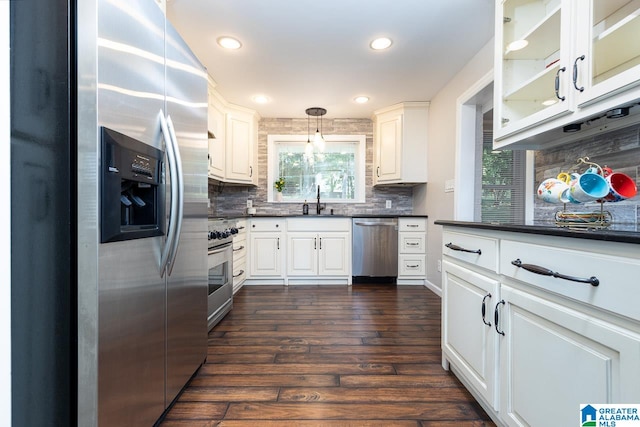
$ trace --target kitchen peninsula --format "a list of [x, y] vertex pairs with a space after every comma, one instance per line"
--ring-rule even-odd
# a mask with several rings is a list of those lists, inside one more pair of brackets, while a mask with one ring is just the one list
[[640, 402], [640, 392], [636, 384], [640, 376], [640, 310], [633, 295], [637, 295], [637, 279], [640, 275], [640, 233], [623, 231], [580, 231], [552, 226], [528, 225], [505, 225], [452, 221], [434, 221], [443, 227], [442, 270], [443, 277], [442, 320], [443, 367], [454, 372], [499, 425], [545, 425], [552, 419], [554, 425], [569, 425], [578, 417], [580, 403]]

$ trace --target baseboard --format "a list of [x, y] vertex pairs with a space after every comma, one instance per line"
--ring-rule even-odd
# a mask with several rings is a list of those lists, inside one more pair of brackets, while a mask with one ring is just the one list
[[434, 284], [428, 280], [426, 280], [426, 282], [424, 286], [426, 287], [434, 293], [441, 298], [442, 298], [442, 289], [438, 287]]

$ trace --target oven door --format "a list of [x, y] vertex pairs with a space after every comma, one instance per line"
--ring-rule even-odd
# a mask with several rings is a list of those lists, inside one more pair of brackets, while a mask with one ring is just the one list
[[213, 248], [208, 251], [208, 324], [209, 330], [223, 318], [230, 310], [232, 306], [232, 273], [233, 269], [232, 262], [232, 245], [230, 243], [217, 248]]

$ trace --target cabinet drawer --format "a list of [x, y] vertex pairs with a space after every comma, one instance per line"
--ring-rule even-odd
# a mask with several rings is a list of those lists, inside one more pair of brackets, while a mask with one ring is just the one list
[[408, 231], [422, 231], [422, 232], [426, 231], [426, 218], [398, 218], [398, 226], [399, 232]]
[[233, 260], [235, 265], [236, 260], [241, 258], [242, 257], [246, 256], [247, 248], [247, 244], [246, 239], [244, 239], [237, 241], [234, 240], [232, 246]]
[[351, 220], [348, 218], [316, 218], [307, 216], [303, 218], [291, 218], [287, 219], [287, 231], [309, 231], [316, 232], [339, 231], [349, 232], [351, 228]]
[[251, 220], [250, 227], [251, 232], [279, 232], [285, 229], [285, 219], [255, 219]]
[[399, 267], [398, 276], [426, 276], [426, 255], [399, 255]]
[[[533, 286], [640, 321], [640, 307], [635, 297], [638, 293], [638, 279], [640, 275], [640, 259], [634, 259], [583, 250], [569, 249], [537, 244], [502, 240], [501, 245], [500, 266], [501, 274]], [[517, 258], [524, 264], [535, 265], [559, 274], [582, 279], [597, 278], [599, 282], [598, 286], [551, 276], [537, 274], [512, 264]]]
[[423, 232], [400, 232], [399, 235], [399, 249], [400, 253], [425, 253], [425, 246], [426, 234]]
[[233, 284], [234, 288], [240, 283], [244, 282], [246, 278], [246, 267], [245, 263], [241, 263], [243, 264], [241, 265], [236, 268], [234, 266], [233, 279]]
[[447, 231], [443, 232], [443, 245], [449, 244], [458, 248], [458, 250], [443, 246], [443, 254], [495, 272], [497, 272], [497, 247], [498, 243], [497, 239], [490, 238], [462, 233]]
[[238, 232], [236, 236], [240, 237], [244, 235], [246, 235], [247, 227], [247, 220], [243, 219], [239, 220], [237, 220], [236, 225], [237, 230], [238, 228]]

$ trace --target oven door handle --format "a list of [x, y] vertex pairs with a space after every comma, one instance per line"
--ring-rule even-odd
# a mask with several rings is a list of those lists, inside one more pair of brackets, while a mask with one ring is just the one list
[[178, 186], [176, 173], [174, 174], [176, 159], [166, 119], [162, 110], [160, 110], [159, 115], [160, 127], [165, 144], [168, 165], [170, 172], [170, 188], [171, 192], [170, 196], [171, 200], [169, 219], [169, 223], [164, 246], [162, 250], [160, 264], [160, 276], [163, 277], [167, 267], [171, 253], [175, 236], [175, 231], [177, 226], [176, 222], [178, 206], [178, 199], [175, 193]]
[[224, 245], [214, 249], [210, 249], [208, 252], [208, 255], [214, 255], [219, 254], [227, 250], [231, 247], [231, 244], [226, 244]]
[[168, 114], [167, 119], [168, 131], [173, 145], [175, 160], [175, 175], [177, 175], [177, 202], [176, 223], [177, 223], [169, 260], [167, 265], [168, 275], [171, 275], [178, 249], [183, 221], [184, 203], [184, 176], [182, 167], [182, 163], [177, 136], [175, 132], [175, 128], [170, 116]]

